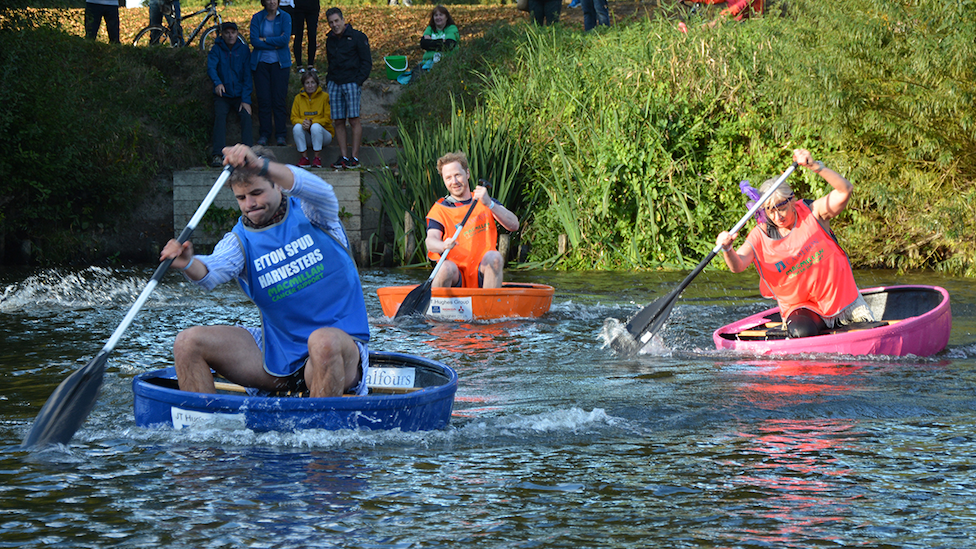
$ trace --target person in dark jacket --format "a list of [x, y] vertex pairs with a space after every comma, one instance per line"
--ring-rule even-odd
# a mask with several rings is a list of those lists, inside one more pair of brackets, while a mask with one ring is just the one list
[[[326, 39], [326, 50], [328, 63], [327, 90], [330, 97], [330, 108], [340, 157], [330, 166], [334, 169], [354, 168], [359, 166], [358, 156], [362, 138], [362, 128], [360, 118], [360, 111], [362, 87], [372, 70], [372, 60], [368, 39], [365, 34], [346, 23], [339, 8], [334, 7], [326, 10], [326, 18], [331, 30]], [[347, 119], [352, 132], [351, 154], [347, 156], [347, 144], [346, 125]]]
[[221, 26], [221, 39], [216, 41], [208, 54], [207, 65], [207, 72], [214, 85], [214, 110], [215, 114], [211, 166], [220, 167], [223, 163], [222, 151], [226, 141], [226, 119], [231, 112], [238, 112], [240, 119], [242, 144], [253, 145], [252, 112], [251, 108], [252, 80], [250, 68], [251, 58], [250, 48], [238, 38], [238, 25], [233, 22], [224, 22]]

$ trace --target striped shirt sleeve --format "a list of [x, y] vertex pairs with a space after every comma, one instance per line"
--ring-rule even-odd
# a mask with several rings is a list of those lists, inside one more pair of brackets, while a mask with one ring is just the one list
[[[292, 188], [287, 194], [299, 199], [303, 212], [313, 224], [329, 233], [348, 249], [349, 242], [339, 217], [339, 203], [332, 186], [317, 176], [304, 169], [288, 165], [294, 176], [294, 183]], [[216, 245], [212, 254], [195, 255], [195, 259], [204, 263], [208, 268], [208, 274], [198, 281], [192, 281], [202, 288], [209, 291], [218, 285], [238, 277], [243, 272], [245, 260], [241, 244], [232, 232], [227, 232]]]

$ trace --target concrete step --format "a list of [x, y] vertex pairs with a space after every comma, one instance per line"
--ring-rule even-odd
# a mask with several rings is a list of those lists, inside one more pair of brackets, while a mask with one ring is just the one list
[[[397, 148], [391, 147], [375, 147], [364, 145], [360, 150], [360, 163], [365, 168], [370, 168], [388, 165], [396, 161]], [[297, 165], [301, 156], [293, 144], [284, 147], [274, 146], [267, 147], [275, 153], [277, 160], [283, 163]], [[322, 154], [323, 169], [330, 170], [329, 165], [340, 157], [337, 146], [333, 143], [324, 147]], [[312, 158], [312, 152], [308, 151], [309, 157]]]

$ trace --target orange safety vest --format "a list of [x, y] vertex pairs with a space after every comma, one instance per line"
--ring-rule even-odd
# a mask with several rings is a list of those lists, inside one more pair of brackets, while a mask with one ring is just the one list
[[783, 239], [773, 240], [757, 224], [746, 238], [754, 250], [754, 264], [761, 277], [760, 288], [763, 297], [776, 297], [783, 319], [798, 308], [808, 308], [823, 317], [833, 317], [854, 302], [859, 296], [848, 257], [830, 233], [824, 229], [807, 205], [799, 200], [795, 205], [797, 220], [796, 227]]
[[[461, 272], [463, 287], [479, 288], [478, 272], [481, 261], [486, 252], [496, 250], [497, 236], [496, 224], [491, 210], [479, 202], [462, 230], [456, 244], [448, 253], [448, 260], [456, 264]], [[470, 205], [452, 207], [444, 205], [445, 198], [438, 199], [427, 215], [427, 220], [435, 220], [444, 227], [443, 239], [447, 240], [454, 234], [456, 225], [462, 221]], [[428, 252], [428, 257], [435, 261], [440, 258], [440, 254]]]

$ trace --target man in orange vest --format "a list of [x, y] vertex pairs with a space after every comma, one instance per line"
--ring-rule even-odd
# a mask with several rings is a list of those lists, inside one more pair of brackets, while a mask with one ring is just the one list
[[[819, 175], [834, 188], [828, 194], [814, 201], [797, 199], [789, 186], [784, 182], [763, 206], [766, 222], [758, 222], [738, 250], [733, 250], [732, 245], [737, 236], [724, 231], [717, 236], [716, 245], [724, 247], [723, 256], [731, 272], [742, 272], [753, 263], [760, 275], [760, 289], [763, 296], [776, 298], [790, 337], [808, 337], [839, 324], [874, 320], [870, 310], [857, 288], [849, 260], [830, 228], [830, 221], [844, 210], [854, 188], [848, 180], [819, 161], [815, 162], [809, 150], [796, 149], [793, 156], [795, 162]], [[774, 184], [775, 179], [770, 179], [758, 190], [762, 195]]]
[[[488, 194], [488, 189], [479, 185], [472, 191], [469, 184], [470, 174], [466, 156], [460, 152], [449, 153], [438, 159], [437, 168], [449, 193], [446, 197], [438, 199], [427, 214], [427, 236], [425, 240], [429, 259], [436, 260], [447, 250], [452, 250], [431, 283], [431, 287], [469, 287], [498, 288], [502, 286], [504, 259], [496, 249], [497, 235], [496, 222], [509, 231], [518, 230], [519, 222], [517, 216]], [[464, 218], [473, 200], [477, 202], [469, 219], [455, 236], [455, 228]]]

